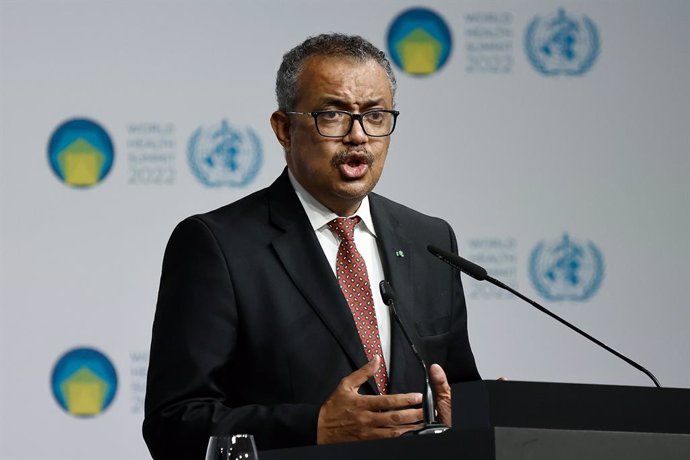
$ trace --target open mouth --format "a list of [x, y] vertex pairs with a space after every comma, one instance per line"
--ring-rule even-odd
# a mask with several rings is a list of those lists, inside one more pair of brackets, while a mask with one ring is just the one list
[[365, 158], [363, 158], [359, 156], [355, 156], [348, 159], [345, 164], [346, 164], [350, 167], [358, 167], [363, 164], [368, 164], [368, 163]]
[[345, 178], [352, 179], [357, 179], [363, 177], [367, 172], [370, 166], [373, 162], [373, 156], [370, 152], [350, 153], [343, 152], [336, 155], [333, 160], [333, 164], [337, 167]]

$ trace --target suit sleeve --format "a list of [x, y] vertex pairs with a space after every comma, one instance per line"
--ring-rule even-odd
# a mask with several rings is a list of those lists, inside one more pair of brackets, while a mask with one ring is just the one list
[[242, 433], [254, 434], [259, 449], [315, 444], [319, 406], [306, 404], [244, 405], [231, 407], [227, 401], [237, 399], [227, 394], [228, 380], [243, 379], [243, 370], [232, 367], [238, 339], [238, 315], [232, 280], [224, 255], [211, 231], [201, 219], [193, 217], [184, 221], [174, 230], [165, 252], [157, 306], [153, 326], [143, 429], [144, 438], [154, 459], [189, 458], [203, 458], [209, 436]]
[[[454, 383], [477, 380], [481, 380], [470, 345], [467, 328], [467, 311], [460, 271], [450, 268], [452, 300], [451, 335], [451, 339], [448, 350], [448, 357], [445, 369], [450, 383]], [[447, 223], [450, 251], [454, 254], [458, 254], [458, 247], [456, 238], [452, 228]]]

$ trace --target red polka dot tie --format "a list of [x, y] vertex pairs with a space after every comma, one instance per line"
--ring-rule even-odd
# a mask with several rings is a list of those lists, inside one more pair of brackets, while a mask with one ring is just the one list
[[381, 365], [374, 378], [380, 394], [387, 394], [388, 376], [382, 350], [378, 326], [374, 306], [374, 302], [365, 261], [357, 249], [354, 240], [354, 231], [357, 224], [362, 220], [359, 216], [349, 218], [336, 218], [328, 223], [329, 228], [333, 231], [340, 240], [336, 264], [337, 279], [353, 316], [367, 359], [371, 361], [375, 355], [381, 356]]

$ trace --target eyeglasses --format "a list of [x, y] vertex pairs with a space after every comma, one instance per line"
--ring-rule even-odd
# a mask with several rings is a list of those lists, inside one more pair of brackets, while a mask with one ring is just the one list
[[317, 131], [321, 136], [335, 138], [339, 138], [347, 136], [351, 131], [355, 119], [359, 122], [365, 134], [371, 137], [385, 137], [390, 135], [394, 131], [399, 111], [380, 109], [374, 109], [357, 114], [346, 111], [336, 110], [305, 112], [285, 112], [291, 115], [309, 115], [313, 117], [315, 121]]

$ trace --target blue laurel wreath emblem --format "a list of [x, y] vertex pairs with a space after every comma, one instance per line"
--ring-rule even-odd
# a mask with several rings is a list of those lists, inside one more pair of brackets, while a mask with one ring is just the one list
[[529, 265], [529, 275], [534, 286], [541, 296], [550, 301], [583, 301], [592, 297], [600, 287], [604, 276], [604, 260], [600, 251], [591, 241], [584, 244], [570, 238], [568, 234], [564, 234], [562, 239], [548, 243], [540, 242], [531, 253]]
[[576, 76], [582, 75], [590, 69], [598, 56], [600, 49], [599, 35], [595, 24], [587, 17], [578, 18], [567, 14], [562, 7], [556, 15], [543, 19], [538, 16], [533, 19], [528, 26], [525, 36], [525, 48], [527, 56], [534, 68], [543, 74], [549, 76], [561, 75]]
[[188, 160], [190, 168], [197, 178], [204, 184], [211, 187], [226, 186], [242, 187], [248, 184], [256, 177], [262, 163], [262, 146], [259, 138], [251, 128], [241, 129], [228, 123], [227, 120], [222, 120], [219, 124], [211, 126], [200, 126], [192, 135], [188, 143]]

